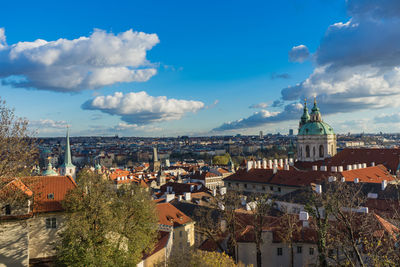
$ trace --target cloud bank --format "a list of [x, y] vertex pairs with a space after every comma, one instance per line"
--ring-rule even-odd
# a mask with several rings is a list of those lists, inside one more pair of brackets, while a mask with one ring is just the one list
[[[285, 105], [284, 110], [272, 116], [260, 117], [257, 123], [250, 124], [254, 127], [273, 122], [278, 118], [282, 120], [299, 119], [301, 115], [301, 111], [295, 116], [286, 116], [282, 114], [295, 102], [300, 103], [305, 98], [312, 98], [317, 95], [318, 104], [323, 114], [332, 114], [342, 112], [354, 112], [362, 110], [370, 110], [400, 106], [399, 98], [400, 94], [400, 30], [400, 1], [394, 0], [347, 0], [347, 12], [351, 17], [348, 21], [335, 23], [329, 26], [317, 50], [312, 56], [315, 68], [308, 78], [298, 84], [290, 86], [281, 90], [281, 98], [277, 102]], [[308, 48], [303, 45], [293, 48], [289, 53], [290, 61], [303, 62], [308, 55]], [[249, 127], [249, 125], [241, 123], [235, 123], [230, 125], [236, 129]], [[218, 129], [222, 129], [228, 124], [224, 124]], [[393, 115], [392, 120], [398, 117]], [[246, 119], [251, 119], [254, 115]]]
[[49, 41], [38, 39], [32, 42], [20, 42], [7, 46], [4, 28], [0, 28], [0, 78], [3, 84], [10, 85], [14, 87], [34, 88], [42, 90], [49, 90], [61, 92], [75, 92], [87, 89], [94, 89], [120, 82], [141, 82], [146, 81], [156, 74], [156, 69], [146, 60], [146, 52], [159, 42], [158, 35], [129, 30], [118, 34], [108, 33], [102, 30], [95, 30], [90, 36], [69, 40], [61, 38], [55, 41]]
[[133, 92], [124, 94], [121, 92], [117, 92], [112, 95], [104, 96], [98, 96], [93, 99], [89, 100], [82, 105], [82, 109], [92, 110], [96, 110], [113, 115], [120, 116], [122, 121], [132, 125], [144, 125], [158, 122], [181, 119], [187, 112], [197, 112], [205, 107], [204, 103], [199, 101], [185, 100], [169, 99], [165, 96], [154, 97], [149, 95], [146, 92], [142, 91], [137, 93]]

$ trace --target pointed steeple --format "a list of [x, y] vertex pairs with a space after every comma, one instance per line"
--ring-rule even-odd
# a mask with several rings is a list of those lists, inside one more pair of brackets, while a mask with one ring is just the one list
[[69, 137], [69, 129], [67, 126], [66, 144], [65, 149], [64, 162], [61, 166], [61, 174], [67, 176], [71, 176], [74, 180], [76, 176], [76, 167], [73, 165], [71, 157], [71, 153]]
[[303, 114], [300, 121], [299, 125], [299, 129], [300, 128], [305, 124], [310, 121], [310, 116], [308, 112], [307, 103], [307, 99], [304, 100], [304, 105]]
[[70, 147], [69, 134], [69, 127], [67, 127], [66, 143], [64, 159], [64, 163], [63, 163], [62, 167], [76, 167], [72, 164], [71, 153]]

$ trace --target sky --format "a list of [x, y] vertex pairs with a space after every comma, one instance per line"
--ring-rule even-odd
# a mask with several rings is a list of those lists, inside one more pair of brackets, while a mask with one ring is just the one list
[[0, 15], [0, 95], [18, 116], [27, 118], [38, 136], [64, 136], [68, 124], [72, 136], [106, 135], [137, 136], [223, 135], [269, 133], [287, 133], [289, 129], [297, 129], [305, 97], [310, 110], [315, 96], [324, 120], [332, 126], [336, 133], [379, 132], [400, 132], [400, 31], [400, 2], [393, 0], [322, 0], [242, 1], [236, 0], [204, 1], [68, 1], [8, 1], [2, 4]]

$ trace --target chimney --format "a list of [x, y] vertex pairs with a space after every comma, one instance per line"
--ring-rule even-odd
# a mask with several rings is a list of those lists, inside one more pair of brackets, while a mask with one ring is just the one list
[[299, 216], [299, 220], [304, 221], [304, 220], [308, 220], [309, 219], [309, 215], [308, 212], [304, 211], [300, 211]]
[[184, 192], [184, 197], [186, 201], [190, 201], [191, 199], [191, 193], [189, 192]]
[[284, 160], [284, 164], [287, 165], [289, 164], [288, 159], [289, 158], [285, 158]]
[[365, 163], [363, 163], [362, 166], [362, 168], [367, 168], [367, 164]]
[[363, 166], [360, 162], [358, 165], [357, 163], [357, 168], [359, 169], [363, 168]]
[[312, 168], [313, 171], [317, 171], [318, 170], [318, 166], [317, 165], [313, 165]]
[[182, 195], [178, 195], [178, 201], [182, 201]]
[[272, 160], [268, 160], [268, 168], [271, 169], [273, 168], [273, 164]]
[[170, 202], [175, 198], [175, 194], [166, 194], [166, 202]]
[[275, 163], [273, 166], [273, 174], [276, 174], [278, 169], [278, 167]]
[[247, 171], [251, 170], [253, 163], [252, 161], [248, 161], [247, 164]]
[[215, 196], [216, 196], [217, 189], [213, 189], [212, 191], [212, 195]]
[[344, 176], [343, 178], [342, 176], [341, 181], [341, 182], [345, 182], [346, 181]]
[[347, 165], [347, 170], [352, 170], [352, 165]]
[[337, 172], [338, 170], [337, 166], [331, 166], [331, 172]]
[[282, 168], [283, 168], [283, 159], [279, 159], [279, 167]]
[[372, 167], [375, 166], [375, 162], [371, 162], [371, 165]]
[[263, 164], [262, 168], [265, 169], [267, 169], [267, 161], [264, 159], [262, 163]]
[[320, 169], [322, 171], [327, 171], [327, 166], [321, 166]]
[[359, 183], [359, 178], [355, 178], [354, 181], [354, 183]]
[[321, 194], [322, 192], [322, 185], [316, 184], [315, 189], [316, 193]]
[[386, 189], [387, 185], [387, 180], [383, 180], [381, 183], [381, 189], [382, 191]]
[[353, 171], [354, 170], [358, 169], [358, 165], [357, 164], [353, 164], [352, 167]]
[[225, 187], [221, 187], [219, 190], [221, 195], [225, 195], [227, 191], [227, 188]]
[[336, 177], [334, 176], [330, 176], [328, 179], [329, 182], [333, 182], [336, 181]]
[[288, 171], [289, 169], [289, 165], [287, 164], [284, 165], [284, 170]]
[[258, 160], [257, 163], [258, 167], [257, 165], [258, 169], [260, 169], [262, 168], [262, 164], [261, 160]]
[[294, 164], [293, 158], [289, 158], [289, 165], [291, 166], [295, 165]]
[[276, 164], [278, 167], [278, 160], [276, 159], [275, 158], [273, 162], [275, 166]]
[[338, 172], [343, 172], [343, 166], [338, 166]]

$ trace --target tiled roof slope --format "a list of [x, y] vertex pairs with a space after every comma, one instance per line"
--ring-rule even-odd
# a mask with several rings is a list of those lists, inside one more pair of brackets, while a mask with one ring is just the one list
[[331, 176], [334, 176], [340, 178], [344, 177], [346, 181], [350, 181], [353, 182], [355, 178], [359, 178], [359, 182], [366, 183], [380, 183], [384, 180], [391, 181], [395, 179], [382, 164], [377, 166], [341, 172], [318, 171], [304, 170], [299, 170], [292, 168], [289, 170], [279, 170], [274, 174], [272, 169], [251, 169], [248, 171], [244, 170], [240, 170], [234, 174], [224, 179], [224, 181], [234, 181], [273, 184], [297, 187], [306, 186], [312, 183], [321, 183], [326, 180]]
[[362, 163], [366, 163], [369, 167], [373, 161], [376, 165], [381, 164], [385, 166], [394, 175], [399, 166], [400, 160], [400, 149], [389, 149], [367, 148], [346, 148], [341, 151], [331, 158], [326, 159], [322, 161], [308, 162], [296, 162], [296, 167], [303, 169], [310, 169], [314, 165], [322, 166], [323, 165], [328, 166], [328, 170], [332, 166], [341, 166], [345, 169], [347, 165]]
[[[21, 178], [21, 181], [29, 188], [33, 191], [34, 200], [33, 209], [33, 213], [43, 212], [47, 212], [62, 211], [63, 209], [61, 203], [61, 201], [65, 199], [67, 192], [75, 188], [76, 184], [72, 178], [67, 176], [34, 176], [32, 177], [27, 177]], [[49, 194], [53, 194], [53, 199], [49, 198]]]
[[182, 212], [169, 203], [158, 203], [160, 204], [156, 204], [156, 209], [160, 224], [176, 227], [192, 222], [191, 218], [190, 218]]

